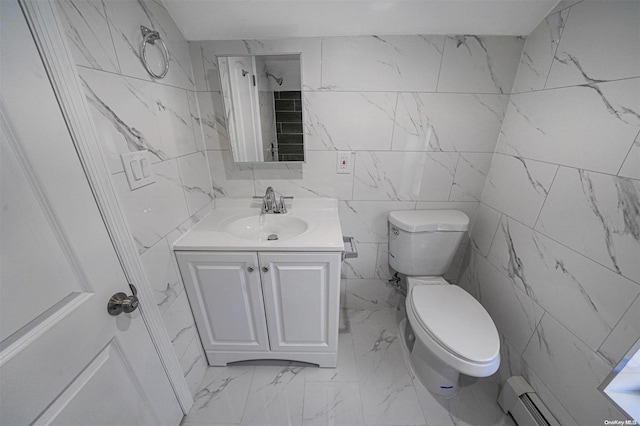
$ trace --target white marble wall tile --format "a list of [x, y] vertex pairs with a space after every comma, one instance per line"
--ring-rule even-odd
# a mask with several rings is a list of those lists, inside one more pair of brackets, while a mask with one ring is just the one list
[[152, 99], [145, 99], [143, 93], [139, 88], [142, 82], [135, 80], [130, 80], [120, 76], [79, 68], [79, 72], [92, 114], [94, 123], [99, 134], [103, 155], [110, 171], [115, 173], [123, 170], [120, 157], [121, 153], [145, 149], [150, 152], [152, 161], [156, 162], [171, 158], [166, 152], [167, 148], [162, 143], [162, 139], [156, 124], [156, 117], [150, 107], [152, 103]]
[[329, 90], [376, 91], [421, 91], [434, 92], [436, 87], [443, 46], [443, 36], [375, 36], [323, 38], [322, 43], [322, 87]]
[[[160, 2], [150, 1], [128, 2], [108, 2], [104, 4], [115, 48], [122, 74], [150, 81], [156, 80], [147, 73], [141, 62], [140, 55], [140, 44], [143, 37], [139, 26], [143, 25], [159, 32], [162, 39], [164, 40], [169, 53], [169, 70], [165, 78], [155, 81], [189, 90], [194, 90], [193, 75], [187, 42], [169, 15]], [[148, 58], [151, 67], [159, 73], [163, 70], [160, 60], [160, 50], [151, 45], [147, 50]]]
[[489, 253], [494, 237], [496, 234], [501, 217], [501, 213], [483, 203], [480, 203], [474, 220], [471, 229], [471, 244], [478, 250], [481, 255], [486, 257]]
[[222, 95], [218, 92], [197, 92], [197, 98], [200, 109], [199, 121], [202, 127], [206, 149], [211, 150], [229, 150], [229, 144], [223, 105]]
[[201, 347], [201, 343], [199, 338], [196, 334], [192, 340], [187, 349], [179, 361], [186, 381], [192, 396], [195, 396], [206, 372], [207, 368], [207, 364], [204, 353]]
[[468, 153], [462, 152], [459, 156], [452, 188], [449, 196], [449, 200], [454, 201], [479, 201], [483, 190], [484, 186], [491, 164], [493, 154], [489, 153]]
[[405, 365], [400, 341], [398, 334], [396, 311], [392, 309], [350, 310], [350, 323], [353, 331], [354, 345], [358, 371], [365, 424], [370, 425], [411, 425], [424, 424], [425, 420], [409, 373]]
[[636, 1], [617, 1], [613, 2], [585, 1], [571, 7], [565, 28], [552, 65], [546, 88], [560, 87], [640, 76], [640, 43], [638, 43], [638, 23], [640, 19], [640, 4]]
[[241, 420], [255, 368], [254, 366], [233, 366], [224, 368], [216, 367], [209, 367], [194, 397], [194, 405], [187, 417], [183, 419], [183, 424], [211, 424], [214, 420], [216, 424], [220, 423], [239, 424]]
[[209, 41], [201, 42], [203, 55], [204, 70], [208, 85], [206, 90], [213, 91], [220, 91], [215, 55], [275, 54], [301, 53], [301, 65], [302, 85], [304, 90], [317, 90], [321, 88], [321, 38], [290, 38], [288, 39]]
[[575, 418], [579, 424], [603, 424], [605, 419], [620, 419], [624, 418], [619, 411], [612, 406], [597, 388], [610, 371], [610, 366], [550, 315], [545, 315], [523, 354], [523, 358], [527, 365], [543, 382], [559, 401]]
[[630, 149], [628, 154], [618, 173], [619, 176], [631, 178], [640, 180], [640, 133], [639, 133]]
[[397, 94], [391, 93], [377, 92], [373, 93], [355, 92], [305, 92], [303, 102], [304, 111], [303, 115], [306, 150], [390, 150], [394, 121], [394, 114]]
[[107, 73], [81, 68], [80, 74], [98, 132], [101, 136], [101, 141], [109, 168], [113, 174], [122, 170], [120, 153], [148, 149], [151, 155], [152, 162], [165, 160], [197, 151], [186, 91], [163, 85], [155, 84]]
[[457, 285], [462, 288], [478, 300], [480, 299], [480, 280], [478, 276], [478, 268], [477, 268], [479, 253], [474, 249], [468, 246], [468, 249], [463, 260], [463, 270], [460, 275]]
[[504, 335], [518, 354], [522, 353], [542, 316], [544, 311], [535, 301], [513, 284], [511, 280], [506, 277], [485, 259], [481, 257], [476, 257], [476, 276], [478, 280], [478, 292], [480, 301], [490, 315], [500, 333]]
[[208, 90], [207, 85], [207, 81], [205, 75], [204, 69], [203, 54], [203, 42], [197, 41], [188, 41], [188, 46], [194, 77], [194, 82], [195, 90], [199, 92]]
[[518, 72], [515, 79], [513, 89], [514, 93], [545, 89], [544, 88], [569, 11], [566, 9], [558, 13], [555, 13], [546, 17], [527, 38], [520, 61]]
[[367, 201], [341, 201], [339, 204], [339, 213], [343, 234], [353, 236], [357, 242], [372, 243], [386, 243], [388, 240], [388, 213], [393, 210], [414, 210], [417, 203], [413, 202]]
[[268, 186], [272, 186], [280, 193], [287, 196], [312, 197], [329, 197], [344, 200], [352, 199], [353, 174], [336, 174], [338, 152], [332, 151], [307, 151], [305, 156], [306, 162], [302, 164], [292, 164], [284, 165], [273, 163], [268, 164], [254, 165], [255, 189], [258, 195], [263, 194]]
[[628, 80], [517, 94], [511, 97], [496, 150], [500, 152], [565, 165], [613, 174], [617, 173], [627, 154], [630, 146], [640, 128], [640, 83], [640, 78]]
[[388, 243], [378, 244], [378, 251], [375, 270], [374, 278], [379, 279], [386, 280], [390, 279], [395, 272], [391, 270], [389, 263], [388, 256]]
[[196, 213], [209, 203], [213, 201], [213, 193], [209, 171], [208, 163], [205, 152], [197, 152], [177, 159], [177, 163], [180, 171], [180, 176], [189, 212], [191, 216]]
[[355, 426], [360, 425], [364, 425], [359, 385], [357, 382], [305, 382], [304, 398], [303, 425], [351, 425]]
[[356, 153], [354, 185], [354, 199], [363, 200], [389, 200], [444, 201], [448, 200], [454, 176], [458, 154], [447, 152], [383, 152], [361, 151]]
[[252, 167], [239, 164], [233, 162], [230, 151], [214, 151], [208, 150], [207, 154], [212, 182], [214, 196], [216, 198], [229, 196], [236, 197], [250, 197], [255, 195], [254, 190], [253, 171]]
[[612, 366], [616, 365], [640, 337], [640, 296], [631, 305], [626, 312], [600, 347], [598, 353], [606, 359]]
[[[203, 77], [205, 80], [205, 86], [203, 90], [212, 92], [215, 91], [222, 92], [222, 83], [220, 73], [220, 69], [218, 63], [218, 59], [212, 46], [212, 42], [208, 41], [202, 41], [200, 44], [200, 55], [202, 56], [203, 70]], [[233, 43], [240, 43], [237, 41]], [[214, 44], [218, 42], [214, 42]]]
[[166, 328], [168, 336], [179, 360], [187, 350], [190, 343], [197, 334], [192, 312], [185, 292], [182, 292], [177, 298], [162, 315], [162, 318]]
[[133, 238], [141, 252], [153, 245], [183, 222], [190, 217], [187, 207], [175, 159], [151, 165], [157, 181], [152, 184], [131, 191], [124, 173], [113, 175], [113, 183], [132, 234]]
[[151, 285], [156, 302], [161, 313], [164, 313], [168, 308], [184, 290], [183, 285], [173, 259], [173, 253], [170, 249], [165, 238], [164, 238], [140, 255], [140, 259], [149, 284]]
[[535, 229], [640, 284], [640, 216], [640, 181], [569, 168], [561, 167], [558, 173], [537, 223]]
[[255, 371], [253, 377], [241, 423], [243, 425], [277, 426], [284, 425], [302, 425], [304, 386], [305, 382], [304, 378], [303, 367], [291, 365], [284, 366], [263, 366]]
[[508, 36], [487, 36], [459, 35], [446, 37], [441, 69], [437, 92], [488, 93], [497, 93], [506, 94], [510, 93], [517, 70], [525, 38]]
[[[203, 208], [195, 214], [186, 220], [177, 227], [167, 235], [166, 239], [170, 248], [172, 248], [174, 243], [185, 233], [189, 230], [211, 211], [214, 206], [213, 202]], [[177, 262], [176, 267], [177, 269]]]
[[193, 91], [186, 91], [187, 99], [190, 113], [191, 123], [191, 127], [193, 128], [194, 138], [195, 142], [197, 151], [205, 151], [205, 141], [203, 132], [203, 128], [201, 125], [202, 116], [201, 118], [200, 108], [198, 104], [197, 93]]
[[490, 170], [482, 196], [482, 202], [493, 208], [506, 214], [530, 226], [534, 225], [550, 188], [558, 166], [551, 164], [504, 155], [495, 153]]
[[541, 379], [523, 362], [522, 365], [522, 375], [532, 387], [552, 414], [561, 425], [572, 426], [581, 426], [545, 385]]
[[375, 275], [376, 261], [378, 254], [378, 244], [374, 243], [357, 243], [358, 258], [345, 259], [342, 263], [341, 268], [341, 277], [351, 279], [371, 279], [376, 278]]
[[496, 236], [488, 259], [518, 286], [586, 344], [594, 350], [600, 346], [633, 300], [640, 292], [640, 286], [581, 255], [513, 220], [503, 217], [500, 228]]
[[103, 0], [57, 0], [57, 4], [74, 60], [77, 65], [112, 72], [119, 73], [119, 67], [105, 13]]
[[460, 244], [455, 253], [454, 258], [450, 267], [443, 275], [444, 279], [451, 284], [458, 284], [458, 279], [463, 262], [464, 258], [467, 248], [467, 244]]
[[508, 97], [503, 95], [484, 95], [441, 93], [400, 93], [398, 99], [392, 149], [405, 151], [456, 151], [493, 152], [507, 105]]
[[347, 279], [346, 289], [345, 308], [352, 309], [402, 309], [404, 306], [404, 297], [397, 293], [394, 287], [389, 284], [387, 280], [369, 279]]

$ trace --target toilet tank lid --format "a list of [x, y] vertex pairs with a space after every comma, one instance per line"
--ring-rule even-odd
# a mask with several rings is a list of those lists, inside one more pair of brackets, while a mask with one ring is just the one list
[[389, 222], [399, 228], [408, 232], [445, 231], [467, 231], [469, 224], [469, 217], [464, 213], [457, 210], [407, 210], [403, 211], [390, 211], [388, 218]]

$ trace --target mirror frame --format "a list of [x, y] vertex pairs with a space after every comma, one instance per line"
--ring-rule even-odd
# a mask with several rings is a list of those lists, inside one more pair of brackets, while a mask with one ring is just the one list
[[[220, 93], [222, 104], [224, 121], [227, 134], [227, 138], [230, 152], [233, 163], [248, 165], [275, 165], [279, 164], [290, 165], [299, 165], [307, 162], [307, 145], [304, 119], [305, 117], [304, 109], [305, 98], [303, 66], [303, 55], [301, 51], [294, 52], [260, 53], [241, 53], [237, 54], [229, 53], [215, 55], [218, 78], [218, 84], [220, 88]], [[229, 130], [229, 122], [227, 112], [227, 107], [224, 94], [222, 76], [220, 71], [219, 60], [221, 58], [246, 57], [287, 56], [297, 55], [299, 60], [300, 90], [301, 94], [302, 116], [302, 138], [303, 160], [289, 161], [237, 161], [236, 154]]]

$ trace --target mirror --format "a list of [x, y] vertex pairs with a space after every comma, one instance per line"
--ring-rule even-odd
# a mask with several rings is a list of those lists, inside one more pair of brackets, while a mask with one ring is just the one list
[[304, 162], [304, 154], [300, 54], [272, 55], [218, 56], [218, 63], [228, 134], [234, 162]]

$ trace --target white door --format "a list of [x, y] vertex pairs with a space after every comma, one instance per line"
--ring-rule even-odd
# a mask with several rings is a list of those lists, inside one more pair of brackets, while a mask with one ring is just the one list
[[114, 293], [130, 291], [92, 194], [52, 89], [21, 10], [16, 2], [0, 1], [0, 135], [1, 139], [0, 274], [0, 425], [48, 424], [77, 425], [177, 425], [182, 417], [182, 413], [139, 310], [113, 317], [107, 313], [107, 301]]
[[215, 362], [209, 351], [269, 351], [269, 346], [257, 256], [255, 252], [177, 252], [177, 259], [198, 327], [203, 345], [209, 356], [210, 363], [215, 366]]
[[265, 253], [258, 254], [262, 275], [262, 281], [271, 351], [276, 352], [335, 352], [337, 348], [339, 304], [340, 253]]

